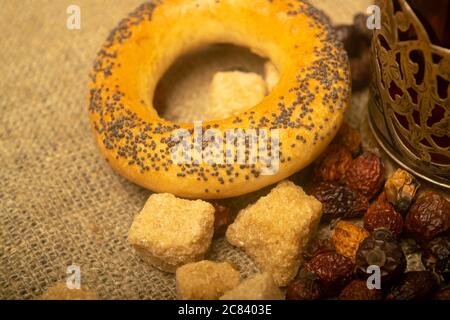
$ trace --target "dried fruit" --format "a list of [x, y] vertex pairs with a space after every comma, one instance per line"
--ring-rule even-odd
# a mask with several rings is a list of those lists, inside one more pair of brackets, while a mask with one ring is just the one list
[[338, 253], [350, 259], [355, 263], [356, 252], [360, 244], [363, 240], [369, 236], [369, 232], [349, 222], [344, 221], [340, 220], [336, 225], [333, 230], [332, 237], [332, 241], [335, 248]]
[[435, 300], [444, 300], [446, 301], [450, 300], [450, 287], [448, 287], [443, 289], [442, 289], [435, 294], [433, 298]]
[[356, 258], [356, 270], [361, 276], [368, 277], [367, 270], [369, 266], [375, 265], [380, 267], [381, 275], [381, 281], [382, 289], [386, 283], [387, 284], [396, 279], [403, 273], [406, 267], [406, 259], [401, 247], [395, 236], [388, 229], [378, 229], [361, 243], [357, 251]]
[[399, 213], [395, 211], [394, 207], [388, 202], [384, 200], [384, 202], [382, 195], [375, 203], [370, 206], [367, 212], [364, 217], [364, 227], [371, 232], [377, 229], [383, 228], [387, 229], [397, 236], [401, 235], [403, 228], [403, 218]]
[[363, 196], [354, 190], [344, 185], [330, 182], [322, 182], [315, 185], [312, 190], [312, 195], [316, 197], [322, 204], [322, 221], [330, 221], [339, 218], [351, 218], [358, 217], [366, 211], [368, 207], [368, 200]]
[[381, 294], [380, 290], [374, 289], [369, 289], [365, 280], [353, 280], [342, 290], [338, 297], [339, 300], [381, 300]]
[[317, 300], [322, 297], [322, 293], [316, 277], [313, 273], [304, 273], [295, 281], [288, 286], [286, 294], [286, 300]]
[[352, 163], [346, 173], [346, 185], [359, 192], [370, 199], [380, 190], [384, 180], [384, 167], [379, 157], [373, 153], [367, 152], [352, 160]]
[[358, 130], [352, 127], [345, 123], [344, 123], [333, 141], [333, 144], [341, 145], [346, 147], [353, 155], [355, 155], [360, 151], [361, 145], [361, 136]]
[[352, 161], [352, 155], [350, 151], [344, 146], [338, 145], [330, 145], [330, 146], [320, 159], [316, 162], [314, 170], [314, 179], [317, 181], [342, 181], [348, 168]]
[[414, 202], [405, 219], [405, 227], [407, 232], [415, 239], [419, 241], [427, 241], [449, 230], [450, 226], [450, 202], [440, 195], [434, 192], [427, 192], [420, 197]]
[[435, 277], [431, 272], [427, 271], [412, 271], [404, 274], [400, 280], [399, 283], [394, 286], [391, 291], [386, 298], [388, 300], [420, 300], [425, 299], [431, 297], [438, 286], [437, 281]]
[[364, 50], [359, 57], [355, 58], [350, 58], [350, 66], [352, 78], [352, 89], [355, 91], [361, 90], [369, 85], [371, 77], [370, 68], [367, 67], [370, 65], [371, 59], [371, 50]]
[[450, 277], [450, 236], [444, 236], [442, 237], [438, 237], [432, 240], [426, 244], [422, 253], [422, 261], [427, 270], [432, 271], [441, 276], [444, 280], [448, 280]]
[[226, 231], [228, 227], [232, 222], [232, 218], [231, 211], [229, 208], [222, 205], [218, 203], [212, 203], [214, 207], [215, 211], [214, 230], [214, 235], [215, 237], [219, 237], [224, 236]]
[[358, 51], [356, 46], [351, 46], [353, 45], [352, 38], [356, 32], [356, 31], [352, 25], [337, 25], [335, 28], [337, 39], [343, 43], [344, 47], [347, 52], [349, 56], [355, 56]]
[[334, 251], [328, 251], [326, 252], [322, 252], [313, 257], [306, 265], [306, 271], [314, 273], [322, 291], [325, 296], [334, 296], [351, 280], [353, 272], [353, 264], [350, 259], [341, 255]]
[[379, 202], [388, 202], [387, 199], [386, 194], [385, 192], [381, 192], [377, 198], [376, 201]]
[[370, 64], [370, 54], [371, 32], [366, 25], [367, 18], [364, 14], [359, 14], [354, 17], [353, 25], [342, 25], [336, 26], [336, 30], [337, 38], [342, 41], [350, 59], [352, 75], [352, 90], [359, 90], [365, 87], [369, 84], [370, 76], [370, 68], [366, 67]]
[[372, 37], [372, 30], [367, 27], [367, 21], [368, 17], [364, 14], [363, 13], [359, 13], [354, 16], [353, 22], [353, 26], [356, 31], [361, 35], [365, 37], [366, 41], [366, 46], [370, 46], [370, 41]]
[[354, 58], [358, 58], [364, 51], [368, 51], [370, 48], [370, 40], [366, 38], [364, 34], [362, 34], [352, 25], [339, 25], [335, 27], [337, 37], [344, 45], [344, 47], [347, 52], [350, 59]]
[[402, 169], [397, 169], [395, 173], [386, 181], [384, 189], [386, 194], [387, 200], [389, 202], [393, 205], [397, 212], [403, 214], [407, 213], [415, 196], [418, 189], [419, 189], [420, 185], [413, 175], [406, 171]]
[[333, 244], [332, 244], [330, 239], [326, 238], [324, 239], [316, 238], [311, 241], [310, 242], [303, 253], [303, 256], [305, 260], [309, 260], [316, 255], [321, 252], [330, 251], [334, 251]]

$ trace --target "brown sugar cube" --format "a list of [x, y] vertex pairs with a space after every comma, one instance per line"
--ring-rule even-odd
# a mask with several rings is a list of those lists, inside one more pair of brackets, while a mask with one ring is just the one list
[[170, 194], [152, 194], [143, 209], [135, 218], [129, 231], [128, 240], [138, 254], [148, 263], [164, 271], [173, 272], [183, 264], [202, 260], [211, 243], [214, 230], [214, 208], [210, 203], [199, 200], [195, 201], [180, 199]]
[[204, 260], [199, 262], [187, 264], [177, 269], [176, 274], [177, 295], [180, 300], [216, 300], [226, 292], [232, 289], [238, 285], [240, 281], [240, 276], [239, 272], [235, 270], [231, 264], [227, 262], [222, 262], [222, 263]]
[[235, 113], [239, 113], [249, 108], [253, 107], [263, 100], [267, 92], [267, 87], [265, 81], [261, 76], [255, 73], [236, 71], [220, 72], [215, 74], [209, 89], [209, 107], [207, 112], [204, 117], [209, 120], [218, 119], [222, 119], [233, 116]]
[[235, 288], [229, 291], [222, 296], [219, 300], [283, 300], [284, 296], [280, 290], [276, 285], [271, 274], [269, 273], [264, 273], [255, 276], [251, 278], [244, 281]]
[[295, 276], [303, 261], [302, 253], [317, 230], [321, 216], [322, 204], [313, 197], [305, 194], [304, 190], [288, 180], [280, 183], [266, 196], [261, 198], [254, 204], [240, 211], [234, 223], [230, 225], [226, 233], [227, 240], [233, 245], [243, 248], [252, 260], [264, 271], [270, 272], [273, 276], [275, 283], [279, 286], [287, 286]]
[[69, 289], [65, 283], [61, 282], [52, 287], [48, 288], [46, 292], [41, 295], [37, 300], [97, 300], [99, 299], [96, 293], [89, 290], [89, 287], [83, 286], [79, 289]]
[[280, 74], [276, 66], [271, 61], [267, 61], [264, 65], [264, 74], [268, 89], [270, 91], [277, 85], [280, 79]]

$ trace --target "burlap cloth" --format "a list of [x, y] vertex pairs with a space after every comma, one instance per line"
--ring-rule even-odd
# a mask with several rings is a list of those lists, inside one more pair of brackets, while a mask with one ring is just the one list
[[[67, 266], [74, 264], [81, 267], [82, 283], [98, 293], [99, 297], [105, 299], [123, 298], [170, 299], [175, 297], [175, 283], [173, 275], [156, 270], [136, 257], [125, 239], [134, 216], [143, 206], [150, 193], [114, 174], [96, 149], [87, 121], [86, 102], [88, 75], [95, 55], [111, 29], [143, 0], [9, 0], [1, 2], [0, 11], [0, 250], [0, 299], [33, 299], [55, 283], [65, 279]], [[185, 63], [178, 64], [178, 70], [168, 72], [169, 83], [176, 82], [176, 92], [162, 83], [166, 105], [161, 112], [165, 117], [189, 120], [201, 113], [205, 105], [205, 92], [213, 71], [242, 64], [251, 70], [262, 71], [260, 62], [242, 49], [226, 48], [222, 54], [217, 54], [220, 48], [214, 47]], [[222, 238], [214, 241], [207, 258], [234, 262], [245, 277], [256, 271], [255, 265], [240, 251], [233, 248]], [[315, 0], [317, 4], [327, 12], [335, 22], [350, 22], [355, 11], [365, 11], [367, 0], [325, 1]], [[66, 28], [67, 8], [71, 3], [81, 6], [81, 30], [71, 31]], [[354, 103], [363, 107], [367, 96], [365, 92], [359, 97], [355, 96]], [[186, 105], [178, 104], [182, 100], [187, 100]]]

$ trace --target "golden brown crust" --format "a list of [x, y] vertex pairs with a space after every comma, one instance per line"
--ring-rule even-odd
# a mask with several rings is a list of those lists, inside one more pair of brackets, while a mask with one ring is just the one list
[[[312, 162], [324, 149], [332, 139], [340, 126], [350, 98], [348, 61], [342, 46], [337, 40], [328, 22], [320, 12], [304, 2], [277, 0], [236, 1], [230, 0], [168, 0], [160, 3], [152, 2], [144, 4], [122, 21], [112, 33], [98, 55], [91, 78], [89, 97], [89, 115], [98, 145], [109, 164], [120, 174], [140, 185], [157, 192], [169, 192], [186, 198], [224, 198], [247, 193], [284, 179]], [[221, 165], [195, 164], [175, 164], [171, 157], [172, 142], [171, 135], [180, 128], [193, 132], [193, 124], [175, 124], [160, 118], [152, 105], [154, 88], [162, 75], [177, 57], [195, 48], [213, 42], [230, 43], [246, 46], [270, 58], [281, 72], [280, 82], [261, 103], [240, 115], [217, 121], [203, 122], [203, 131], [213, 127], [224, 132], [228, 129], [280, 129], [280, 167], [275, 175], [261, 175], [261, 165], [225, 164]]]

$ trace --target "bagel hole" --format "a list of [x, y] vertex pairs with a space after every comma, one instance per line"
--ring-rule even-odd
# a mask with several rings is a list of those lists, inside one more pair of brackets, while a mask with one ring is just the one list
[[[218, 115], [214, 115], [215, 110], [211, 110], [210, 105], [209, 91], [215, 74], [219, 72], [236, 71], [244, 72], [248, 76], [257, 77], [249, 73], [255, 73], [262, 78], [266, 86], [265, 95], [269, 95], [271, 86], [266, 82], [274, 83], [273, 79], [267, 79], [267, 67], [273, 71], [278, 72], [270, 60], [262, 57], [252, 52], [247, 48], [230, 44], [212, 44], [197, 49], [178, 58], [168, 69], [158, 83], [154, 95], [153, 104], [160, 117], [176, 123], [191, 123], [196, 120], [218, 120], [224, 118], [223, 113], [227, 110], [219, 110]], [[242, 107], [242, 111], [251, 108], [262, 100], [253, 96], [253, 105]]]

